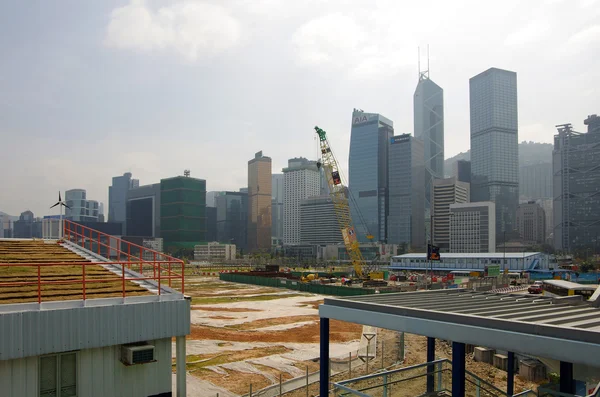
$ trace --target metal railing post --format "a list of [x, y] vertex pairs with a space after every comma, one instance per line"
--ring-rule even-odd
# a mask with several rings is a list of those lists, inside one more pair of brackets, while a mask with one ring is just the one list
[[169, 261], [168, 264], [168, 273], [169, 277], [168, 282], [169, 287], [173, 286], [172, 285], [172, 280], [171, 265], [171, 261]]
[[155, 280], [156, 278], [156, 267], [157, 265], [156, 252], [154, 252], [153, 257], [154, 258], [153, 261], [153, 271], [154, 275], [153, 276]]
[[250, 382], [249, 389], [249, 397], [252, 397], [252, 385]]
[[443, 366], [443, 362], [439, 362], [436, 366], [438, 371], [437, 381], [438, 381], [437, 389], [435, 390], [440, 391], [444, 388], [442, 386], [443, 384], [443, 379], [442, 374]]
[[283, 393], [282, 395], [282, 374], [280, 371], [279, 380], [279, 397], [282, 397]]
[[382, 338], [381, 343], [381, 367], [383, 370], [384, 366], [384, 342]]
[[86, 300], [86, 268], [85, 261], [82, 265], [82, 285], [83, 293], [82, 291], [83, 296], [83, 300]]
[[38, 303], [41, 304], [41, 266], [38, 262], [38, 298]]
[[161, 295], [161, 274], [160, 263], [158, 263], [158, 295]]
[[125, 288], [125, 268], [124, 263], [121, 263], [122, 269], [122, 293], [124, 299], [126, 295]]
[[349, 376], [347, 377], [351, 378], [352, 376], [352, 371], [351, 373], [352, 369], [351, 364], [352, 358], [352, 354], [353, 353], [349, 352], [349, 357], [348, 366], [349, 366], [348, 370], [349, 372]]
[[478, 379], [476, 379], [476, 397], [480, 397], [480, 380]]
[[388, 395], [387, 375], [387, 374], [384, 373], [383, 376], [383, 392], [382, 397], [387, 397]]

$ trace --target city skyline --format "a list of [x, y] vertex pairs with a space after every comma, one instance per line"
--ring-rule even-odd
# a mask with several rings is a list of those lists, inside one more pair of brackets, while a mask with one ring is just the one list
[[[283, 168], [287, 159], [298, 155], [314, 159], [313, 125], [325, 125], [343, 170], [347, 171], [349, 140], [347, 110], [358, 107], [381, 113], [393, 120], [397, 134], [412, 133], [412, 96], [417, 75], [417, 47], [431, 44], [431, 78], [444, 89], [445, 105], [446, 158], [468, 149], [468, 78], [491, 66], [517, 71], [519, 75], [519, 136], [522, 141], [552, 142], [555, 125], [595, 112], [595, 88], [600, 80], [598, 49], [597, 1], [516, 3], [490, 13], [474, 1], [459, 5], [435, 2], [426, 6], [418, 4], [364, 3], [342, 8], [338, 2], [290, 4], [275, 0], [257, 5], [235, 0], [229, 8], [202, 2], [194, 3], [193, 12], [181, 15], [181, 0], [167, 3], [114, 1], [92, 4], [41, 4], [35, 13], [23, 2], [6, 2], [0, 5], [0, 15], [6, 16], [0, 47], [9, 61], [0, 65], [1, 74], [12, 78], [3, 80], [0, 95], [1, 136], [9, 141], [3, 160], [16, 166], [3, 173], [3, 183], [19, 188], [0, 191], [0, 210], [15, 216], [27, 208], [40, 215], [48, 213], [45, 202], [54, 200], [58, 190], [82, 188], [100, 202], [108, 204], [107, 186], [113, 176], [131, 171], [144, 185], [192, 169], [192, 176], [206, 179], [208, 190], [235, 190], [245, 185], [245, 159], [251, 156], [250, 143], [272, 154], [274, 170]], [[150, 28], [167, 37], [162, 38], [140, 32], [127, 36], [122, 26], [142, 26], [136, 19], [147, 14]], [[189, 23], [176, 26], [158, 18], [159, 13], [172, 11]], [[214, 39], [201, 22], [228, 27]], [[488, 28], [474, 42], [472, 33], [483, 17]], [[558, 30], [549, 28], [566, 17], [573, 23]], [[415, 15], [406, 24], [394, 23], [400, 15]], [[364, 16], [384, 16], [376, 24]], [[175, 40], [188, 32], [191, 42]], [[560, 95], [570, 95], [571, 101], [560, 101]], [[227, 148], [228, 160], [223, 162], [223, 148]], [[23, 152], [29, 154], [26, 162], [21, 161]], [[332, 25], [337, 33], [329, 38]], [[584, 130], [579, 121], [573, 128]]]

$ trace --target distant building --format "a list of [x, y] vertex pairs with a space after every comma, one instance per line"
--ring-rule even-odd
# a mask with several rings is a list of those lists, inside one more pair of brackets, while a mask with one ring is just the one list
[[283, 243], [286, 245], [293, 245], [300, 244], [300, 228], [301, 224], [300, 213], [300, 207], [301, 201], [309, 197], [319, 195], [320, 191], [320, 173], [315, 161], [310, 161], [304, 158], [296, 158], [288, 160], [288, 166], [282, 170], [284, 177], [284, 183], [283, 206], [284, 213], [283, 222]]
[[546, 243], [552, 246], [553, 244], [553, 197], [544, 199], [535, 200], [544, 210], [546, 217], [546, 222], [545, 220], [546, 228]]
[[519, 194], [521, 199], [530, 201], [547, 198], [551, 198], [553, 194], [552, 191], [553, 178], [552, 169], [552, 163], [548, 162], [549, 163], [543, 163], [521, 166], [519, 169]]
[[471, 202], [492, 201], [496, 206], [496, 239], [505, 238], [509, 239], [514, 236], [516, 227], [515, 220], [519, 194], [518, 139], [517, 74], [513, 72], [495, 68], [491, 68], [470, 79], [470, 116], [471, 138]]
[[458, 160], [453, 164], [452, 176], [456, 177], [458, 181], [467, 183], [471, 184], [471, 162], [467, 160]]
[[51, 216], [44, 216], [42, 220], [42, 239], [60, 239], [60, 228], [61, 224], [59, 215], [53, 215]]
[[95, 200], [88, 200], [86, 196], [86, 189], [72, 189], [65, 192], [65, 201], [68, 207], [65, 212], [65, 219], [77, 222], [81, 221], [84, 222], [98, 222], [99, 212], [99, 203]]
[[[376, 241], [385, 241], [387, 232], [388, 200], [388, 153], [390, 140], [394, 134], [393, 122], [379, 114], [373, 113], [368, 113], [355, 108], [352, 115], [352, 121], [349, 160], [349, 177], [348, 186], [353, 197], [350, 201], [351, 213], [358, 240], [362, 242], [368, 241], [367, 237], [369, 233], [373, 235]], [[366, 225], [362, 224], [360, 214]]]
[[216, 207], [216, 197], [223, 193], [219, 191], [210, 191], [206, 193], [206, 207]]
[[139, 179], [132, 179], [132, 174], [129, 171], [121, 176], [113, 177], [111, 186], [109, 186], [109, 204], [108, 222], [120, 222], [124, 224], [126, 223], [126, 218], [127, 192], [131, 189], [139, 187]]
[[236, 245], [242, 252], [246, 250], [248, 219], [248, 194], [243, 192], [230, 192], [228, 191], [217, 197], [216, 201], [217, 209], [217, 241], [221, 243], [232, 244]]
[[272, 174], [272, 237], [278, 241], [283, 241], [284, 230], [284, 174]]
[[248, 218], [247, 241], [247, 248], [249, 252], [270, 252], [271, 248], [272, 206], [272, 181], [271, 158], [263, 155], [262, 151], [256, 153], [254, 158], [248, 161]]
[[591, 248], [596, 253], [600, 246], [600, 194], [598, 193], [600, 184], [600, 117], [594, 114], [588, 117], [584, 122], [587, 127], [587, 133], [576, 133], [569, 124], [558, 127], [558, 133], [554, 138], [553, 164], [554, 184], [553, 182], [554, 196], [553, 210], [554, 214], [554, 247], [558, 250], [570, 252], [575, 250]]
[[317, 245], [336, 244], [343, 243], [343, 239], [340, 227], [336, 216], [332, 199], [328, 196], [317, 196], [306, 198], [300, 202], [300, 245]]
[[413, 98], [414, 110], [414, 137], [423, 140], [424, 153], [425, 173], [424, 185], [425, 191], [425, 199], [424, 203], [425, 211], [425, 232], [429, 235], [431, 200], [434, 180], [444, 178], [444, 112], [443, 89], [435, 83], [429, 77], [429, 71], [420, 72], [419, 79]]
[[206, 241], [217, 241], [217, 207], [210, 207], [206, 206]]
[[126, 226], [124, 232], [127, 236], [148, 238], [153, 237], [160, 237], [161, 229], [161, 187], [160, 183], [150, 185], [146, 185], [131, 189], [127, 191], [126, 204]]
[[517, 225], [520, 237], [523, 242], [531, 244], [544, 244], [546, 240], [546, 218], [544, 209], [534, 201], [529, 201], [528, 203], [520, 204], [517, 210]]
[[9, 214], [1, 213], [0, 211], [0, 238], [12, 238], [13, 236], [13, 217], [8, 215]]
[[409, 134], [398, 135], [390, 139], [388, 176], [389, 186], [389, 213], [387, 223], [387, 243], [402, 244], [415, 248], [423, 248], [425, 244], [425, 186], [424, 182], [425, 174], [425, 167], [423, 153], [423, 142], [413, 137]]
[[236, 246], [233, 244], [223, 244], [216, 242], [208, 242], [210, 243], [199, 245], [194, 245], [194, 260], [199, 261], [230, 261], [236, 259]]
[[474, 253], [495, 252], [496, 247], [495, 232], [495, 204], [492, 202], [475, 202], [471, 203], [452, 204], [449, 206], [450, 212], [450, 253]]
[[160, 184], [161, 194], [160, 215], [161, 219], [160, 230], [160, 236], [164, 241], [165, 251], [174, 248], [190, 248], [199, 243], [206, 241], [206, 180], [194, 178], [187, 176], [178, 176], [173, 178], [161, 179]]
[[549, 255], [538, 252], [521, 252], [515, 253], [504, 252], [486, 253], [448, 253], [442, 254], [439, 262], [431, 262], [426, 259], [426, 253], [413, 253], [401, 255], [393, 257], [391, 261], [390, 270], [416, 270], [425, 271], [429, 270], [449, 272], [452, 271], [476, 271], [483, 272], [488, 265], [499, 265], [501, 271], [519, 272], [527, 270], [547, 270], [557, 265]]
[[27, 210], [20, 214], [19, 219], [13, 223], [13, 238], [42, 238], [42, 226], [41, 221], [37, 221], [32, 211]]
[[447, 252], [450, 248], [450, 205], [455, 204], [465, 203], [469, 202], [469, 191], [470, 187], [468, 183], [458, 181], [454, 178], [438, 179], [433, 182], [432, 203], [433, 243], [443, 251]]

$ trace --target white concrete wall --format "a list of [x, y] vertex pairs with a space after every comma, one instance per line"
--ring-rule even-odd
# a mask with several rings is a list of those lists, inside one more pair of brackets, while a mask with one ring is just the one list
[[[147, 342], [155, 346], [155, 356], [156, 362], [130, 366], [125, 366], [120, 360], [120, 345], [78, 351], [77, 378], [77, 397], [102, 397], [106, 396], [123, 397], [144, 397], [172, 391], [171, 338], [166, 338]], [[4, 397], [39, 397], [39, 375], [38, 370], [39, 356], [0, 361], [0, 394]]]

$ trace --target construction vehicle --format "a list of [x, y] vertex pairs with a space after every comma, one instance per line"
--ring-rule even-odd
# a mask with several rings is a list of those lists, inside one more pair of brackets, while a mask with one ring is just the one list
[[[321, 154], [321, 160], [316, 164], [319, 168], [323, 167], [329, 188], [329, 194], [332, 200], [336, 217], [343, 237], [345, 247], [355, 272], [357, 278], [363, 280], [369, 280], [370, 276], [369, 272], [362, 271], [366, 263], [360, 250], [359, 244], [350, 211], [349, 200], [351, 197], [347, 187], [343, 184], [338, 163], [332, 151], [325, 131], [318, 127], [314, 128], [318, 135]], [[374, 236], [367, 232], [366, 238], [371, 241]]]

